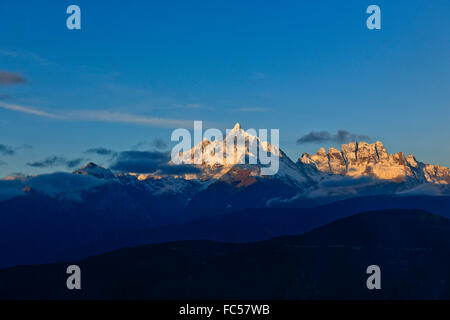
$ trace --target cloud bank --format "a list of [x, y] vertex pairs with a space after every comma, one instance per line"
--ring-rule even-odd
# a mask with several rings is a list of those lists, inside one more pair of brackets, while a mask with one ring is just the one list
[[110, 168], [113, 170], [124, 172], [143, 173], [173, 174], [180, 174], [178, 175], [193, 173], [200, 173], [199, 169], [191, 165], [173, 165], [169, 164], [170, 158], [170, 152], [146, 151], [127, 151], [119, 153], [116, 160]]
[[24, 177], [19, 179], [9, 180], [0, 180], [0, 201], [27, 194], [23, 190], [26, 188], [30, 188], [37, 191], [51, 196], [55, 196], [59, 194], [66, 193], [76, 192], [84, 190], [106, 183], [104, 180], [87, 175], [76, 175], [68, 173], [57, 172], [50, 174], [46, 174], [33, 177]]

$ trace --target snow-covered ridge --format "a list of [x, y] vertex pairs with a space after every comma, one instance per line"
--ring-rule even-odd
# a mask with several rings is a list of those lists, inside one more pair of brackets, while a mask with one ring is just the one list
[[341, 145], [341, 151], [331, 147], [328, 151], [322, 148], [315, 154], [311, 155], [304, 153], [298, 161], [298, 163], [315, 168], [318, 172], [333, 175], [341, 175], [354, 177], [369, 176], [379, 179], [397, 182], [402, 182], [410, 179], [421, 183], [450, 184], [450, 169], [445, 167], [418, 162], [411, 153], [406, 158], [402, 151], [394, 154], [389, 154], [383, 144], [379, 141], [372, 144], [364, 142], [353, 142]]
[[[365, 192], [370, 195], [375, 189], [377, 193], [389, 194], [399, 192], [406, 194], [412, 189], [416, 194], [430, 189], [428, 185], [425, 189], [416, 187], [424, 184], [439, 187], [439, 193], [446, 194], [450, 193], [450, 168], [418, 162], [413, 155], [404, 156], [402, 152], [389, 154], [381, 141], [371, 144], [364, 142], [353, 142], [341, 145], [340, 150], [333, 148], [326, 150], [322, 148], [315, 154], [311, 155], [304, 153], [296, 164], [279, 148], [242, 129], [241, 125], [237, 124], [223, 140], [232, 139], [239, 135], [244, 142], [240, 144], [230, 143], [235, 149], [233, 160], [222, 165], [215, 163], [203, 153], [203, 161], [199, 164], [193, 165], [198, 169], [198, 173], [162, 175], [157, 172], [142, 173], [124, 172], [115, 172], [97, 165], [92, 162], [72, 173], [56, 173], [37, 176], [27, 176], [9, 177], [0, 181], [0, 201], [13, 197], [35, 192], [42, 193], [54, 197], [64, 196], [68, 194], [88, 192], [114, 185], [139, 191], [153, 196], [173, 195], [188, 202], [191, 197], [217, 182], [222, 182], [244, 188], [261, 181], [281, 183], [304, 195], [324, 194], [323, 189], [331, 190], [335, 193], [342, 192], [342, 184], [346, 184], [349, 192], [357, 196]], [[257, 141], [260, 148], [272, 156], [277, 156], [279, 161], [279, 170], [274, 176], [265, 176], [261, 174], [261, 165], [257, 159], [255, 164], [248, 164], [250, 158], [257, 158], [248, 144], [253, 141]], [[204, 140], [186, 153], [191, 157], [204, 151], [205, 147], [211, 145], [218, 148], [227, 148], [223, 141], [215, 141]], [[386, 183], [391, 183], [396, 186], [386, 188]], [[245, 158], [245, 164], [240, 163]], [[170, 162], [166, 165], [175, 165]]]

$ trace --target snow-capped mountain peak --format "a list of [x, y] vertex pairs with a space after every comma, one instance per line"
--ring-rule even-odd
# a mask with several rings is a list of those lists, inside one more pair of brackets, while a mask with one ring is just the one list
[[[244, 130], [239, 123], [236, 123], [232, 129], [227, 131], [227, 133], [224, 138], [219, 137], [212, 141], [205, 138], [200, 144], [195, 145], [190, 151], [186, 152], [191, 154], [192, 159], [202, 159], [202, 164], [212, 165], [219, 164], [229, 166], [250, 162], [246, 157], [256, 160], [258, 157], [259, 148], [271, 155], [282, 157], [283, 156], [278, 146], [273, 145], [264, 139], [264, 140], [259, 137], [257, 131], [253, 129]], [[217, 159], [217, 155], [223, 155], [223, 159]]]
[[[235, 174], [243, 170], [250, 171], [251, 176], [263, 178], [263, 172], [262, 168], [267, 165], [261, 158], [262, 153], [269, 158], [278, 162], [278, 170], [270, 177], [284, 180], [290, 184], [299, 185], [304, 184], [307, 180], [297, 167], [277, 145], [274, 145], [267, 141], [268, 137], [259, 137], [257, 131], [253, 129], [244, 130], [239, 123], [236, 123], [232, 129], [227, 131], [226, 137], [217, 137], [213, 140], [206, 139], [189, 150], [180, 154], [181, 157], [199, 166], [202, 170], [201, 179], [219, 179], [227, 174]], [[270, 131], [266, 134], [270, 136]]]
[[241, 129], [241, 125], [237, 122], [234, 126], [232, 130], [232, 131], [236, 131]]

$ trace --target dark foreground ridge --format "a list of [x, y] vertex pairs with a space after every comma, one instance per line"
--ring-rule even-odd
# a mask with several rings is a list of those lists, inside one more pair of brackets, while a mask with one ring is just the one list
[[[299, 235], [335, 221], [362, 212], [393, 209], [418, 209], [450, 219], [450, 196], [417, 196], [413, 197], [385, 196], [370, 196], [353, 198], [334, 202], [322, 206], [274, 208], [250, 208], [238, 211], [226, 212], [211, 210], [216, 215], [196, 220], [156, 227], [149, 226], [136, 216], [134, 209], [117, 201], [101, 201], [106, 207], [98, 206], [96, 200], [85, 203], [68, 203], [50, 199], [43, 199], [39, 197], [21, 197], [0, 203], [0, 268], [22, 265], [48, 264], [60, 261], [76, 261], [92, 256], [114, 251], [124, 247], [133, 247], [154, 243], [162, 243], [183, 240], [209, 240], [217, 242], [238, 243], [255, 242], [287, 235]], [[153, 205], [152, 210], [167, 214], [169, 209]], [[173, 203], [171, 199], [166, 199], [166, 203]], [[180, 211], [188, 216], [186, 212]]]
[[[71, 263], [16, 267], [0, 271], [0, 299], [7, 299], [450, 299], [450, 220], [439, 216], [416, 210], [385, 210], [362, 213], [331, 223], [300, 236], [282, 237], [260, 242], [244, 244], [231, 244], [206, 241], [183, 241], [128, 248], [74, 262], [82, 269], [82, 290], [69, 291], [66, 287], [66, 269]], [[381, 290], [368, 290], [366, 286], [366, 267], [376, 264], [381, 268]]]

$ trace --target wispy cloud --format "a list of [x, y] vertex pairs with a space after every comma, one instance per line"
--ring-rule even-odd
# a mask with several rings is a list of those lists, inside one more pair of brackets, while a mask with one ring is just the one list
[[47, 168], [57, 166], [65, 166], [68, 168], [72, 168], [78, 166], [83, 160], [84, 159], [80, 158], [68, 160], [63, 157], [53, 156], [45, 159], [41, 161], [31, 162], [32, 163], [27, 163], [28, 166], [38, 168]]
[[33, 52], [27, 51], [21, 51], [13, 50], [1, 49], [0, 47], [0, 55], [8, 57], [17, 58], [31, 61], [37, 63], [41, 65], [50, 65], [53, 63], [48, 60]]
[[201, 104], [197, 103], [190, 103], [192, 104], [187, 104], [184, 106], [188, 109], [200, 109], [205, 107]]
[[15, 153], [14, 149], [11, 147], [6, 145], [0, 144], [0, 154], [4, 155], [8, 155], [9, 156], [16, 154]]
[[8, 156], [12, 156], [16, 154], [17, 151], [32, 149], [32, 146], [28, 145], [22, 145], [17, 147], [7, 146], [9, 145], [0, 144], [0, 155]]
[[303, 136], [297, 140], [297, 144], [316, 143], [330, 142], [341, 143], [345, 143], [353, 141], [362, 140], [366, 140], [370, 141], [374, 139], [366, 135], [357, 134], [344, 130], [338, 130], [337, 134], [332, 134], [327, 131], [313, 131]]
[[86, 153], [95, 154], [103, 156], [106, 156], [111, 155], [115, 153], [113, 150], [102, 147], [97, 147], [99, 148], [93, 148], [86, 150]]
[[15, 150], [28, 150], [33, 149], [33, 146], [28, 144], [24, 144], [15, 148], [17, 149]]
[[234, 111], [241, 112], [265, 112], [270, 111], [266, 108], [256, 107], [242, 107], [244, 108], [240, 108], [234, 109]]
[[163, 139], [157, 138], [152, 141], [152, 145], [157, 149], [161, 149], [159, 150], [166, 149], [168, 147], [167, 143]]
[[125, 123], [154, 126], [157, 127], [178, 128], [180, 127], [184, 128], [193, 126], [193, 121], [164, 118], [143, 116], [124, 113], [107, 111], [105, 110], [87, 110], [85, 111], [80, 111], [70, 112], [68, 115], [69, 118], [74, 120], [97, 121], [104, 122], [121, 123]]
[[199, 169], [192, 165], [173, 165], [169, 164], [170, 158], [170, 152], [146, 151], [125, 151], [119, 153], [117, 158], [111, 167], [111, 169], [124, 172], [145, 173], [152, 173], [156, 172], [160, 174], [179, 174], [198, 173]]
[[6, 103], [0, 101], [0, 108], [4, 109], [33, 115], [57, 120], [72, 121], [96, 121], [101, 122], [124, 123], [143, 125], [147, 125], [156, 127], [177, 128], [191, 128], [193, 125], [193, 121], [189, 120], [184, 120], [165, 118], [153, 117], [129, 114], [128, 113], [114, 112], [106, 110], [84, 110], [70, 111], [58, 114], [45, 111], [32, 107]]
[[21, 84], [26, 83], [26, 79], [20, 75], [18, 74], [0, 70], [0, 85], [10, 85]]
[[255, 72], [253, 75], [254, 78], [257, 79], [266, 79], [267, 77], [267, 75], [265, 73], [261, 72]]
[[80, 165], [81, 163], [84, 159], [82, 158], [75, 158], [77, 159], [66, 160], [65, 165], [69, 168], [73, 168]]
[[164, 140], [160, 138], [156, 138], [151, 141], [142, 141], [131, 147], [132, 150], [138, 151], [140, 150], [145, 151], [151, 149], [153, 149], [164, 150], [168, 148], [168, 143]]
[[0, 94], [0, 101], [9, 100], [13, 99], [14, 97], [8, 94]]

